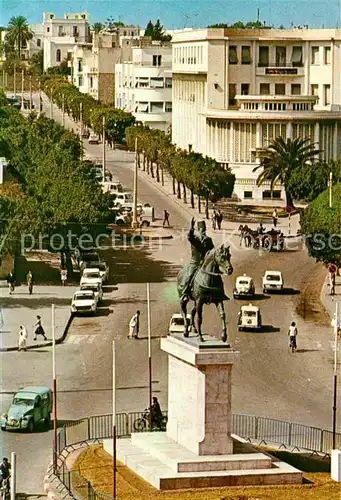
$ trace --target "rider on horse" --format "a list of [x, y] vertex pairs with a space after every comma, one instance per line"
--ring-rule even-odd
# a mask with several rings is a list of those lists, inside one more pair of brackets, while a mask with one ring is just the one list
[[190, 262], [187, 267], [187, 271], [183, 285], [182, 298], [186, 297], [190, 288], [194, 275], [201, 265], [208, 251], [212, 250], [214, 246], [212, 239], [206, 235], [206, 225], [205, 221], [199, 221], [197, 224], [197, 231], [195, 231], [195, 220], [196, 219], [192, 218], [190, 230], [188, 234], [188, 239], [191, 245], [191, 258]]

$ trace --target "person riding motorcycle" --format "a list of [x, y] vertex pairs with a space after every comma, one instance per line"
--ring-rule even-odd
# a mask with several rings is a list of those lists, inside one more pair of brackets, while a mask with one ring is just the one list
[[8, 458], [4, 457], [2, 462], [0, 465], [0, 487], [2, 487], [4, 481], [7, 480], [10, 476], [10, 472], [11, 466], [8, 460]]

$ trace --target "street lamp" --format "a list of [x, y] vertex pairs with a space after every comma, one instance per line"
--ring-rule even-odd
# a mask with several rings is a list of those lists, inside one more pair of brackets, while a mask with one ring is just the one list
[[30, 111], [32, 111], [32, 77], [30, 74], [29, 81], [29, 85], [30, 101]]
[[332, 188], [333, 178], [333, 174], [331, 171], [329, 174], [329, 208], [332, 208]]
[[138, 158], [137, 145], [138, 139], [136, 136], [135, 141], [135, 158], [134, 177], [134, 181], [133, 202], [133, 213], [132, 228], [137, 230], [138, 226], [137, 213], [137, 194], [138, 174]]
[[80, 138], [81, 156], [81, 161], [83, 158], [83, 145], [82, 141], [83, 129], [83, 104], [84, 103], [80, 102]]
[[13, 92], [15, 98], [16, 95], [16, 64], [14, 64], [13, 77]]
[[102, 161], [103, 165], [102, 166], [103, 178], [103, 182], [105, 182], [105, 176], [106, 158], [106, 139], [105, 130], [106, 122], [106, 118], [107, 117], [103, 116], [102, 121], [102, 128], [103, 146], [103, 152]]
[[65, 123], [65, 96], [63, 92], [62, 97], [62, 127], [64, 127]]
[[50, 119], [54, 118], [53, 117], [53, 108], [52, 93], [52, 87], [50, 90]]
[[22, 69], [22, 80], [21, 85], [22, 83], [21, 88], [21, 108], [23, 111], [24, 107], [24, 69]]
[[337, 390], [338, 360], [338, 337], [340, 324], [339, 315], [339, 305], [337, 301], [335, 304], [335, 316], [333, 325], [334, 327], [335, 344], [334, 361], [334, 365], [333, 388], [333, 407], [332, 430], [332, 449], [335, 450], [336, 448], [336, 427], [337, 405]]

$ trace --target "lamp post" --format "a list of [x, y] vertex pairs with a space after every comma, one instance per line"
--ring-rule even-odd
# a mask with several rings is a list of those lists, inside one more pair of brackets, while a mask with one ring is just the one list
[[80, 102], [80, 145], [81, 151], [80, 153], [81, 157], [81, 161], [83, 158], [83, 145], [82, 141], [83, 129], [83, 104], [84, 103]]
[[13, 92], [15, 98], [16, 95], [16, 66], [14, 63], [13, 78]]
[[53, 96], [52, 91], [52, 87], [50, 90], [50, 119], [53, 119], [53, 109], [52, 94]]
[[42, 111], [42, 105], [41, 88], [41, 81], [39, 80], [38, 92], [39, 96], [39, 111], [38, 115], [40, 116]]
[[30, 101], [29, 108], [30, 106], [30, 111], [32, 111], [32, 77], [30, 74], [29, 81], [29, 90], [30, 98], [29, 96]]
[[24, 107], [24, 78], [25, 80], [24, 73], [24, 69], [22, 69], [21, 88], [21, 108], [23, 111]]
[[112, 355], [113, 359], [113, 379], [112, 386], [113, 384], [112, 393], [112, 409], [113, 413], [112, 417], [113, 431], [113, 499], [116, 500], [117, 484], [116, 478], [117, 476], [116, 471], [117, 473], [116, 460], [117, 441], [116, 430], [116, 356], [115, 341], [113, 341], [113, 351]]
[[138, 139], [136, 136], [135, 141], [135, 158], [134, 177], [134, 181], [133, 202], [133, 215], [132, 226], [133, 230], [138, 228], [137, 213], [137, 194], [138, 174], [138, 158], [137, 147]]
[[105, 130], [106, 122], [106, 118], [107, 117], [103, 116], [102, 121], [102, 128], [103, 146], [102, 161], [103, 165], [102, 166], [103, 178], [103, 182], [105, 182], [105, 178], [106, 160], [106, 139]]
[[330, 172], [329, 177], [329, 208], [332, 208], [332, 186], [333, 178], [333, 174], [334, 173]]
[[58, 454], [57, 445], [57, 390], [56, 371], [56, 367], [55, 344], [55, 307], [52, 303], [51, 317], [52, 321], [52, 360], [53, 368], [52, 366], [53, 376], [53, 421], [54, 433], [53, 456], [53, 469], [55, 474], [57, 467], [57, 452]]
[[335, 305], [335, 309], [334, 332], [335, 341], [334, 364], [333, 388], [333, 408], [332, 431], [332, 449], [335, 450], [336, 448], [336, 427], [337, 405], [337, 380], [338, 370], [337, 366], [338, 362], [338, 343], [339, 321], [339, 305], [336, 301]]
[[65, 96], [63, 92], [62, 97], [62, 127], [66, 126], [65, 125]]

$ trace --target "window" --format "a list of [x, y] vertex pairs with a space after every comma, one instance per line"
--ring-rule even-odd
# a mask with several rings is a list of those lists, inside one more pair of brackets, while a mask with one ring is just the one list
[[252, 199], [253, 197], [253, 192], [251, 191], [244, 191], [244, 199]]
[[259, 49], [259, 61], [258, 65], [262, 67], [265, 67], [269, 65], [269, 47], [267, 46], [260, 46]]
[[93, 87], [93, 78], [94, 77], [90, 76], [89, 83], [90, 88], [92, 89]]
[[47, 31], [49, 34], [50, 30], [50, 27], [47, 27]]
[[287, 65], [286, 64], [286, 47], [284, 46], [276, 46], [276, 66], [278, 67]]
[[311, 48], [311, 64], [316, 65], [320, 64], [319, 63], [319, 47], [314, 46], [312, 47]]
[[261, 83], [260, 86], [260, 95], [270, 95], [270, 84], [266, 83]]
[[299, 84], [291, 84], [291, 95], [301, 95], [301, 85]]
[[83, 70], [82, 63], [82, 59], [78, 59], [78, 72], [82, 72]]
[[164, 81], [163, 77], [152, 77], [150, 80], [150, 87], [153, 88], [163, 88], [164, 86]]
[[319, 88], [318, 84], [311, 84], [311, 95], [316, 96], [320, 95], [319, 94]]
[[238, 63], [237, 50], [237, 46], [231, 46], [233, 45], [229, 46], [229, 64], [236, 64]]
[[41, 39], [37, 39], [37, 47], [41, 47]]
[[74, 37], [78, 36], [78, 33], [77, 26], [73, 26], [73, 35]]
[[163, 102], [151, 102], [150, 105], [150, 113], [163, 113], [164, 109], [164, 105]]
[[153, 55], [153, 66], [161, 66], [162, 56], [160, 55]]
[[326, 65], [330, 65], [331, 63], [331, 47], [326, 47], [328, 46], [324, 47], [324, 64]]
[[330, 84], [326, 84], [328, 85], [324, 85], [324, 105], [326, 106], [331, 104], [330, 97]]
[[78, 85], [79, 87], [83, 86], [83, 77], [79, 77], [78, 80]]
[[165, 105], [165, 112], [172, 112], [172, 102], [166, 102]]
[[236, 104], [235, 96], [236, 94], [236, 84], [229, 84], [229, 105], [233, 105]]
[[264, 199], [280, 199], [281, 197], [281, 191], [279, 190], [275, 190], [273, 191], [269, 190], [265, 190], [264, 192], [263, 190], [262, 197]]
[[251, 47], [249, 46], [242, 46], [241, 59], [241, 63], [244, 64], [251, 64]]
[[146, 102], [140, 102], [138, 103], [137, 104], [136, 111], [142, 113], [148, 113], [148, 103]]
[[165, 87], [168, 88], [172, 88], [172, 78], [165, 78]]
[[58, 29], [58, 36], [63, 36], [63, 26], [59, 26]]
[[57, 49], [56, 54], [56, 62], [60, 62], [61, 60], [61, 53], [60, 49]]
[[302, 46], [294, 46], [292, 50], [292, 55], [291, 60], [293, 68], [294, 67], [298, 67], [302, 66], [302, 56], [303, 58], [302, 50]]
[[286, 88], [285, 84], [281, 83], [277, 84], [275, 84], [275, 95], [285, 95]]
[[241, 86], [241, 95], [249, 95], [249, 84], [247, 83], [242, 83]]

